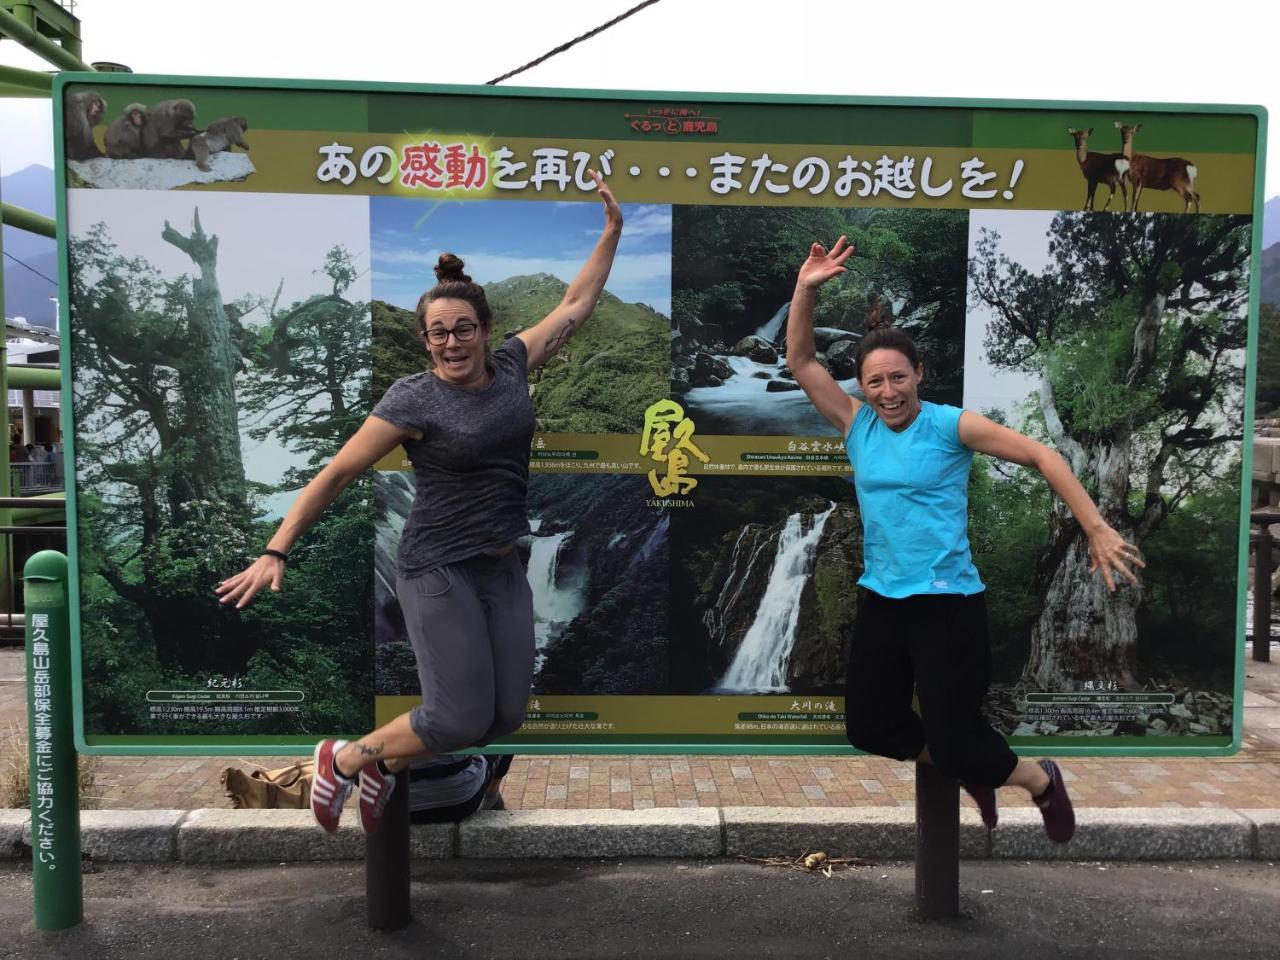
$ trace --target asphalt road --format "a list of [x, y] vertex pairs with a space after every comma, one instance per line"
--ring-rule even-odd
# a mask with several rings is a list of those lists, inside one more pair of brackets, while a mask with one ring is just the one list
[[830, 876], [734, 861], [462, 861], [415, 863], [412, 893], [414, 923], [395, 933], [370, 932], [366, 923], [363, 865], [341, 864], [177, 866], [106, 864], [85, 876], [86, 924], [56, 934], [34, 930], [29, 865], [0, 863], [0, 957], [11, 958], [285, 960], [304, 957], [525, 958], [770, 958], [971, 957], [1040, 960], [1047, 958], [1280, 957], [1280, 866], [1260, 862], [1104, 864], [965, 862], [961, 874], [961, 919], [926, 923], [915, 914], [913, 866], [906, 862], [838, 869]]

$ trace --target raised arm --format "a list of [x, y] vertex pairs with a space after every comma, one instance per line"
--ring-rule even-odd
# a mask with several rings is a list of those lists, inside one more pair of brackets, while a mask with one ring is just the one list
[[562, 301], [540, 323], [516, 335], [526, 344], [528, 370], [532, 370], [548, 361], [583, 324], [594, 308], [603, 289], [613, 263], [622, 229], [623, 219], [619, 205], [599, 173], [593, 170], [589, 173], [595, 181], [605, 212], [605, 226], [589, 258], [569, 286]]
[[1057, 452], [1026, 436], [970, 411], [964, 411], [960, 416], [958, 428], [960, 441], [969, 449], [1024, 466], [1033, 467], [1043, 475], [1051, 488], [1066, 504], [1088, 538], [1091, 561], [1090, 571], [1100, 569], [1108, 590], [1115, 591], [1114, 571], [1136, 585], [1137, 579], [1128, 564], [1144, 567], [1137, 547], [1125, 541], [1121, 535], [1106, 523], [1099, 510], [1065, 461]]
[[808, 257], [800, 269], [787, 320], [787, 366], [817, 410], [845, 436], [862, 402], [847, 394], [827, 370], [817, 361], [813, 329], [813, 311], [817, 288], [833, 277], [845, 272], [844, 262], [854, 253], [855, 247], [842, 235], [829, 253], [818, 242], [812, 245]]
[[[372, 415], [343, 446], [335, 457], [303, 488], [265, 548], [285, 555], [302, 535], [354, 479], [414, 434]], [[215, 589], [222, 604], [234, 602], [237, 609], [247, 606], [258, 592], [268, 585], [272, 591], [280, 591], [286, 562], [278, 556], [264, 552], [256, 561], [239, 573], [221, 582]]]

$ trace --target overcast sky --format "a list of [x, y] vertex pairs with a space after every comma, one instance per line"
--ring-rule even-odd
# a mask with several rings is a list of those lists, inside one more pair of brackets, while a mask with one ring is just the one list
[[[1280, 5], [1271, 0], [1220, 0], [1212, 4], [1166, 0], [1156, 7], [994, 1], [978, 4], [922, 0], [909, 4], [747, 3], [740, 0], [664, 0], [504, 85], [609, 89], [795, 93], [915, 97], [969, 97], [1053, 100], [1261, 104], [1272, 114], [1266, 196], [1280, 195], [1280, 139], [1274, 131], [1280, 109]], [[86, 61], [115, 60], [143, 73], [477, 84], [505, 73], [628, 9], [636, 0], [493, 0], [480, 6], [394, 3], [364, 7], [328, 0], [225, 0], [208, 4], [162, 0], [78, 0]], [[47, 104], [0, 100], [0, 170], [11, 172], [34, 162], [52, 164]], [[45, 64], [8, 40], [0, 45], [0, 63], [39, 69]]]

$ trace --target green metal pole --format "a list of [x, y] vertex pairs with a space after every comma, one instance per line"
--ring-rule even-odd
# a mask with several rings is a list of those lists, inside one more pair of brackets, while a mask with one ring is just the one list
[[57, 930], [79, 925], [83, 920], [83, 891], [81, 871], [77, 759], [72, 732], [71, 659], [66, 556], [58, 551], [41, 551], [30, 558], [24, 567], [31, 802], [31, 836], [35, 925], [39, 930]]
[[[0, 469], [0, 497], [9, 497], [13, 494], [11, 471], [8, 459], [8, 446], [10, 439], [10, 427], [8, 402], [7, 349], [0, 349], [0, 435], [4, 442], [5, 459]], [[0, 611], [8, 616], [16, 612], [16, 595], [12, 557], [12, 537], [0, 535]], [[0, 318], [6, 318], [3, 273], [0, 268]], [[0, 526], [12, 526], [12, 512], [8, 509], [0, 509]], [[0, 228], [6, 221], [4, 204], [0, 200]], [[0, 262], [3, 261], [3, 230], [0, 229]]]
[[0, 221], [10, 226], [50, 238], [56, 239], [56, 220], [16, 206], [0, 202]]
[[33, 98], [51, 96], [53, 78], [52, 74], [5, 65], [0, 65], [0, 85], [12, 91], [7, 95]]
[[0, 7], [0, 33], [13, 39], [41, 57], [46, 61], [64, 70], [75, 71], [92, 71], [92, 67], [80, 60], [78, 56], [47, 39], [6, 10]]

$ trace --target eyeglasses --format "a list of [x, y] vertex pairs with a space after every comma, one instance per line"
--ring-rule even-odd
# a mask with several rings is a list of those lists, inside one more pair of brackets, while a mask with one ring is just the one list
[[451, 333], [458, 342], [469, 342], [475, 338], [479, 325], [466, 321], [457, 323], [453, 328], [433, 327], [421, 333], [432, 345], [445, 345]]

